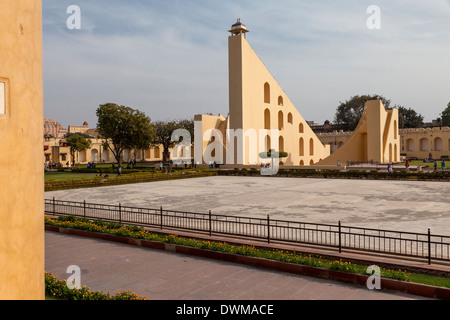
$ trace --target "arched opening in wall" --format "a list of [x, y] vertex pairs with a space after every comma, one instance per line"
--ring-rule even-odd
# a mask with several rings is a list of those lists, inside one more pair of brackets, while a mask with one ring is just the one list
[[397, 139], [397, 134], [398, 136], [397, 132], [398, 128], [396, 119], [395, 121], [394, 119], [394, 139]]
[[302, 159], [299, 164], [300, 166], [304, 166], [304, 162]]
[[393, 152], [392, 148], [392, 144], [390, 142], [389, 147], [389, 162], [392, 162], [392, 158], [393, 160], [392, 155], [393, 155], [392, 150]]
[[311, 166], [312, 164], [313, 166], [314, 162], [311, 158], [310, 163]]
[[[214, 148], [211, 152], [211, 156], [213, 159], [216, 155], [216, 149]], [[210, 144], [214, 143], [215, 141], [215, 136], [212, 136], [210, 140]]]
[[407, 151], [414, 151], [414, 140], [412, 139], [407, 139], [406, 143]]
[[304, 133], [304, 127], [303, 123], [300, 123], [299, 126], [299, 133]]
[[278, 104], [279, 106], [283, 106], [283, 100], [282, 96], [279, 96], [278, 99]]
[[339, 149], [340, 148], [344, 145], [344, 142], [343, 141], [339, 141], [337, 145]]
[[434, 150], [437, 151], [442, 151], [443, 149], [443, 142], [441, 138], [440, 137], [436, 137], [434, 140]]
[[142, 160], [142, 149], [137, 149], [136, 151], [135, 149], [136, 160]]
[[144, 155], [145, 159], [150, 159], [151, 157], [151, 150], [150, 148], [145, 150]]
[[110, 150], [108, 149], [104, 150], [103, 149], [102, 159], [103, 161], [108, 162], [110, 159]]
[[264, 112], [264, 129], [270, 130], [271, 129], [270, 126], [270, 111], [267, 107]]
[[154, 158], [160, 158], [160, 149], [158, 146], [154, 148]]
[[86, 162], [86, 150], [82, 150], [84, 151], [79, 152], [79, 154], [78, 158], [80, 163], [82, 162]]
[[271, 148], [271, 139], [269, 135], [266, 135], [265, 140], [265, 144], [266, 152], [269, 152]]
[[91, 152], [91, 161], [96, 162], [100, 161], [99, 160], [98, 155], [99, 157], [99, 153], [97, 149], [92, 149]]
[[293, 122], [293, 118], [292, 113], [288, 113], [288, 123], [292, 124]]
[[283, 119], [283, 113], [284, 112], [280, 111], [278, 113], [278, 130], [283, 130], [284, 126]]
[[270, 103], [270, 87], [269, 83], [266, 82], [264, 85], [264, 102], [266, 103]]
[[280, 152], [284, 152], [285, 151], [284, 148], [284, 139], [281, 135], [279, 138], [279, 150]]
[[299, 141], [299, 156], [304, 156], [304, 142], [303, 138], [300, 138]]
[[397, 144], [394, 144], [394, 162], [397, 162], [398, 160], [397, 155], [398, 151], [397, 148]]
[[310, 155], [313, 156], [314, 154], [314, 142], [312, 138], [311, 137], [309, 143], [309, 147]]
[[428, 140], [426, 138], [422, 138], [420, 141], [420, 151], [428, 151]]

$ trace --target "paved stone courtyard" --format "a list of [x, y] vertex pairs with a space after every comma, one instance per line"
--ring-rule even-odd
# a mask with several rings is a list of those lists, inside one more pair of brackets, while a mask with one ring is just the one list
[[[212, 177], [165, 181], [96, 188], [46, 192], [44, 197], [51, 199], [108, 204], [153, 208], [162, 206], [167, 209], [212, 213], [266, 218], [268, 214], [273, 219], [335, 224], [340, 220], [347, 225], [417, 232], [426, 232], [429, 227], [434, 234], [450, 235], [449, 184], [442, 182], [423, 182], [364, 180], [310, 179], [266, 177], [219, 177]], [[374, 292], [368, 289], [305, 277], [291, 275], [203, 259], [110, 243], [102, 241], [46, 232], [46, 269], [61, 277], [68, 277], [65, 273], [68, 265], [75, 264], [81, 266], [83, 283], [92, 289], [111, 291], [120, 290], [131, 290], [155, 300], [162, 299], [317, 299], [413, 299], [418, 297], [386, 292]]]
[[268, 214], [273, 219], [278, 219], [317, 223], [337, 224], [340, 219], [342, 225], [367, 227], [403, 231], [426, 233], [429, 227], [433, 234], [450, 235], [450, 199], [449, 195], [450, 184], [446, 182], [359, 180], [334, 179], [259, 177], [234, 177], [218, 176], [212, 177], [142, 183], [108, 187], [45, 192], [46, 199], [80, 201], [105, 204], [120, 204], [128, 206], [171, 209], [207, 213], [209, 209], [216, 214], [234, 215], [265, 218]]
[[407, 300], [412, 299], [429, 300], [422, 297], [382, 290], [370, 290], [365, 287], [257, 268], [232, 263], [149, 249], [94, 239], [51, 232], [46, 232], [46, 270], [61, 279], [68, 279], [67, 269], [68, 265], [78, 265], [81, 270], [81, 286], [85, 285], [93, 291], [100, 290], [114, 294], [117, 290], [122, 291], [129, 290], [153, 300], [330, 300]]

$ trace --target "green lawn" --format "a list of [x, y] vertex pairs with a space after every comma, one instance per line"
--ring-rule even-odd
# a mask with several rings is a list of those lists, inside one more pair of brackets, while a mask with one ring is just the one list
[[99, 174], [93, 173], [82, 173], [62, 172], [45, 172], [45, 181], [50, 180], [57, 180], [78, 179], [86, 179], [95, 177], [95, 176]]
[[[423, 166], [427, 166], [431, 168], [434, 168], [434, 162], [424, 162], [421, 160], [414, 160], [410, 161], [410, 166], [419, 166], [417, 165]], [[450, 164], [450, 161], [446, 161], [445, 163], [445, 167], [448, 168], [449, 168]], [[441, 161], [439, 160], [437, 161], [438, 167], [438, 169], [441, 169]]]

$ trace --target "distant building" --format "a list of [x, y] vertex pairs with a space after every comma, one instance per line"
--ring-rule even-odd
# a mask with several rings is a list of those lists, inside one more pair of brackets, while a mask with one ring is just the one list
[[[430, 123], [425, 123], [421, 128], [411, 128], [399, 129], [400, 143], [400, 160], [409, 159], [427, 159], [432, 158], [437, 159], [450, 157], [450, 127], [440, 126], [441, 122], [437, 119]], [[329, 145], [332, 154], [342, 147], [352, 135], [354, 131], [334, 130], [338, 128], [331, 126], [327, 128], [324, 126], [311, 127], [323, 144]]]
[[68, 130], [63, 127], [60, 123], [54, 120], [46, 118], [45, 120], [44, 118], [44, 138], [46, 137], [61, 138], [66, 134], [67, 134]]
[[[46, 164], [59, 164], [64, 167], [72, 163], [70, 156], [70, 149], [65, 138], [65, 134], [81, 134], [91, 141], [91, 147], [81, 152], [75, 152], [75, 164], [87, 164], [88, 162], [101, 163], [110, 163], [117, 162], [111, 150], [103, 148], [104, 139], [100, 138], [96, 128], [89, 128], [88, 123], [84, 122], [82, 126], [70, 125], [66, 131], [58, 122], [53, 120], [44, 122], [44, 128], [47, 128], [47, 135], [44, 135], [44, 155]], [[122, 160], [125, 162], [136, 159], [136, 161], [163, 161], [163, 146], [155, 146], [144, 150], [125, 149], [122, 155]]]

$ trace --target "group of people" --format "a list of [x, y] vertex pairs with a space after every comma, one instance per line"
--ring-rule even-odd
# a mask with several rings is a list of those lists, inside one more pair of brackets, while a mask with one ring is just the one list
[[270, 168], [271, 167], [270, 163], [261, 163], [260, 168], [261, 169]]
[[212, 169], [218, 168], [220, 166], [214, 161], [209, 161], [209, 168]]
[[[444, 158], [441, 162], [441, 167], [442, 171], [445, 171], [445, 162]], [[436, 160], [434, 160], [434, 171], [437, 171], [438, 169], [438, 164]]]
[[87, 164], [87, 168], [90, 169], [96, 169], [96, 165], [95, 162], [88, 162]]
[[[446, 170], [446, 166], [445, 159], [442, 159], [441, 162], [440, 166], [442, 171], [444, 171]], [[409, 160], [406, 160], [405, 165], [405, 169], [406, 171], [410, 171], [410, 164]], [[434, 163], [433, 166], [434, 171], [438, 171], [438, 162], [437, 160], [433, 160]], [[389, 164], [387, 170], [388, 168], [388, 172], [391, 173], [393, 172], [393, 168], [391, 164]]]
[[44, 162], [44, 168], [45, 170], [54, 169], [58, 169], [62, 167], [62, 164], [61, 163], [57, 163], [49, 161], [50, 162]]

